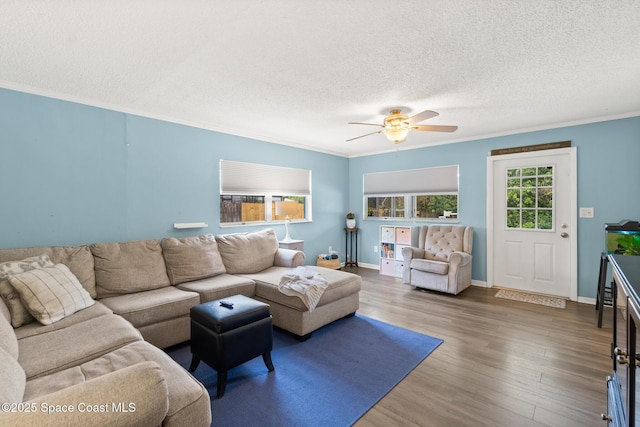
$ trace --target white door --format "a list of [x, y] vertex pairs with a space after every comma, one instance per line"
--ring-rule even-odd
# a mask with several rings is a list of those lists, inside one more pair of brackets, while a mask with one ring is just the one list
[[489, 250], [488, 269], [488, 286], [496, 286], [577, 299], [576, 188], [576, 148], [537, 151], [528, 153], [493, 156], [488, 159], [488, 246]]

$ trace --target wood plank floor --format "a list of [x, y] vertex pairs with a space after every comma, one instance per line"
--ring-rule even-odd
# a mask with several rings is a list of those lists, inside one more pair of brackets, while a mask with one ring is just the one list
[[379, 275], [375, 269], [350, 268], [346, 270], [362, 275], [363, 287], [360, 296], [360, 314], [442, 339], [444, 343], [429, 356], [397, 386], [356, 423], [357, 427], [376, 426], [605, 426], [599, 415], [606, 412], [606, 376], [611, 373], [610, 343], [612, 315], [610, 309], [606, 309], [602, 330], [597, 327], [597, 312], [592, 305], [569, 302], [565, 310], [495, 298], [497, 290], [473, 286], [457, 296], [417, 290], [403, 284], [400, 279]]

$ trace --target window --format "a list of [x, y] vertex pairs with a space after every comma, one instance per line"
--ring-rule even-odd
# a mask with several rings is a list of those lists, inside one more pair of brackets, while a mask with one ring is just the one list
[[382, 196], [380, 197], [371, 197], [367, 198], [367, 217], [398, 217], [402, 218], [405, 216], [404, 203], [404, 196]]
[[223, 160], [220, 160], [220, 225], [232, 225], [279, 221], [284, 221], [286, 217], [276, 215], [275, 203], [279, 201], [293, 201], [298, 203], [298, 214], [289, 215], [290, 220], [311, 220], [311, 171], [309, 170]]
[[458, 217], [458, 165], [449, 166], [365, 174], [363, 176], [364, 201], [366, 210], [366, 218], [372, 219], [379, 218], [391, 218], [411, 220], [424, 219], [449, 219]]
[[429, 195], [415, 196], [415, 204], [416, 206], [415, 217], [424, 219], [443, 218], [453, 218], [457, 217], [458, 207], [458, 198], [457, 194], [450, 194], [448, 195]]
[[554, 170], [553, 166], [542, 166], [538, 167], [530, 167], [507, 169], [506, 174], [507, 187], [506, 192], [506, 226], [510, 229], [526, 229], [549, 230], [553, 228], [553, 177]]

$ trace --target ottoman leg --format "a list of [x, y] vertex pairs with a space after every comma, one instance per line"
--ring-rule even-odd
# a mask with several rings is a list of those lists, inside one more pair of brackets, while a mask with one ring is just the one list
[[217, 373], [217, 398], [219, 398], [223, 397], [225, 391], [227, 376], [227, 371], [221, 371]]
[[194, 355], [192, 355], [192, 360], [190, 366], [188, 370], [190, 372], [194, 372], [198, 366], [200, 361], [201, 360]]
[[271, 352], [267, 352], [262, 354], [262, 357], [265, 364], [268, 369], [269, 372], [271, 372], [275, 369], [274, 368], [271, 357]]

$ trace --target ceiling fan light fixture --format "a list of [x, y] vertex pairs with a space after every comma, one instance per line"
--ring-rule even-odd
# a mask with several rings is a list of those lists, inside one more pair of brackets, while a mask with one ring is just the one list
[[389, 140], [397, 144], [405, 141], [408, 134], [411, 128], [395, 127], [395, 128], [384, 129], [383, 133]]
[[407, 121], [408, 117], [407, 115], [401, 113], [401, 110], [397, 109], [393, 109], [388, 117], [385, 118], [384, 123], [384, 129], [382, 132], [389, 140], [397, 144], [405, 141], [408, 134], [411, 129]]
[[366, 123], [356, 122], [348, 122], [352, 124], [376, 126], [383, 128], [383, 129], [365, 134], [357, 137], [345, 140], [348, 142], [371, 135], [383, 133], [389, 140], [397, 144], [405, 141], [409, 132], [413, 130], [420, 131], [443, 132], [453, 132], [457, 130], [458, 126], [428, 125], [416, 125], [425, 120], [438, 116], [437, 112], [429, 110], [423, 111], [410, 117], [402, 112], [400, 109], [392, 109], [389, 115], [384, 119], [383, 124]]

